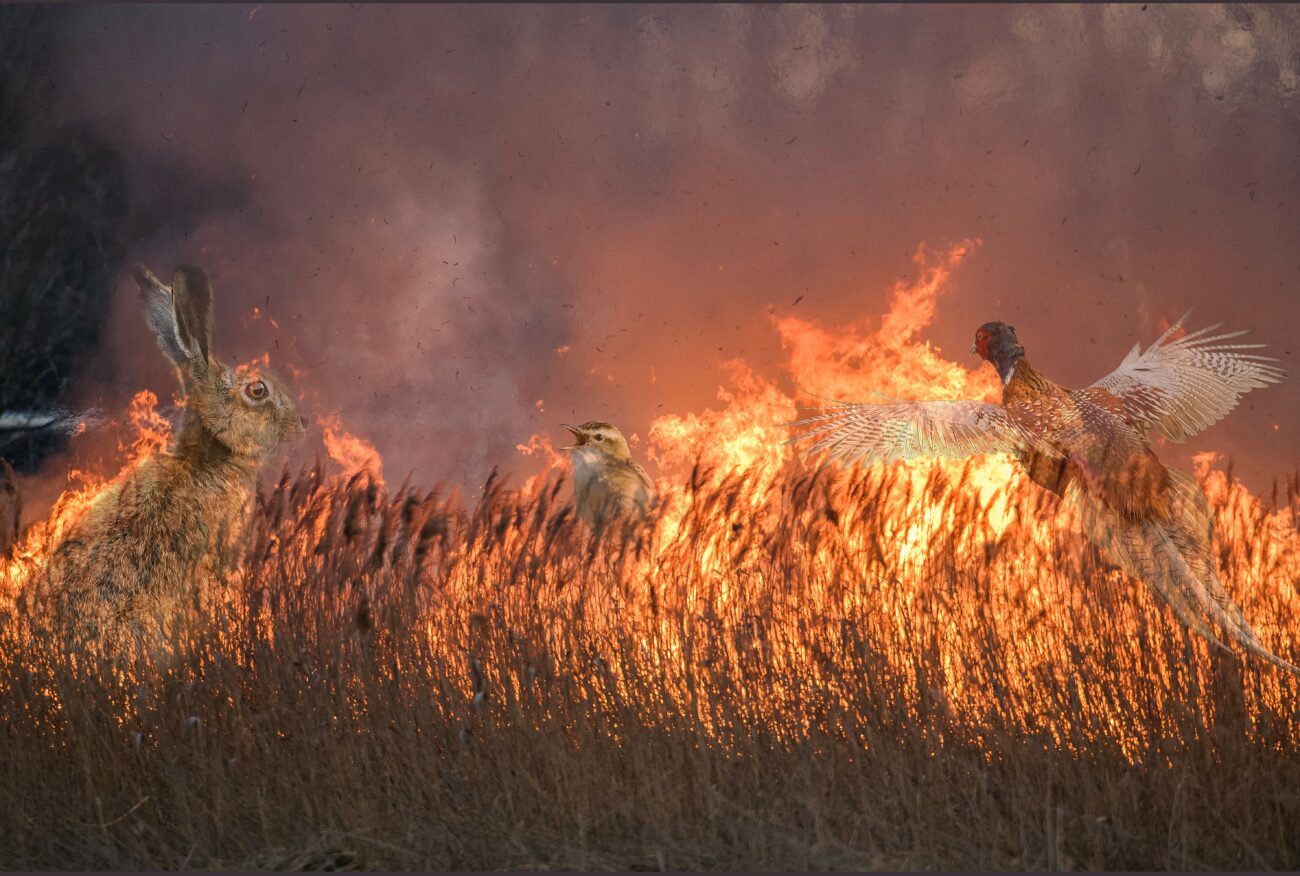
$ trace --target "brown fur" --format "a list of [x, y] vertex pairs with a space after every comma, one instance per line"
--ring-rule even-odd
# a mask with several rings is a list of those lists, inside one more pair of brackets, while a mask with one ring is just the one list
[[228, 368], [211, 352], [211, 292], [204, 274], [196, 268], [180, 267], [170, 290], [143, 267], [136, 270], [147, 317], [163, 351], [177, 366], [185, 397], [184, 419], [168, 451], [144, 461], [99, 496], [74, 525], [53, 554], [47, 583], [54, 620], [62, 630], [119, 646], [163, 634], [184, 609], [198, 605], [208, 583], [232, 560], [239, 544], [259, 468], [279, 448], [304, 432], [293, 400], [268, 376], [252, 366]]

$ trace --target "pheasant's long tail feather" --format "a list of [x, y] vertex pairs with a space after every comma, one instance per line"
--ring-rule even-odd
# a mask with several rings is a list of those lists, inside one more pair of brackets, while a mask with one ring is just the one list
[[[1195, 537], [1200, 534], [1190, 531], [1183, 520], [1175, 519], [1161, 522], [1149, 521], [1144, 524], [1154, 551], [1168, 556], [1169, 573], [1164, 580], [1179, 579], [1192, 582], [1190, 589], [1198, 598], [1197, 607], [1205, 619], [1215, 622], [1242, 648], [1274, 665], [1300, 676], [1300, 668], [1278, 657], [1262, 644], [1239, 608], [1227, 594], [1218, 575], [1211, 546]], [[1159, 586], [1154, 585], [1158, 592], [1163, 592]]]
[[1126, 520], [1078, 486], [1072, 485], [1069, 493], [1087, 536], [1111, 555], [1128, 575], [1142, 580], [1167, 603], [1182, 623], [1220, 647], [1224, 645], [1212, 630], [1216, 625], [1241, 647], [1272, 664], [1300, 676], [1300, 668], [1278, 657], [1262, 644], [1237, 605], [1230, 599], [1219, 578], [1213, 552], [1212, 526], [1207, 503], [1197, 484], [1181, 473], [1171, 469], [1170, 513], [1162, 519]]
[[1109, 553], [1126, 574], [1143, 581], [1170, 606], [1176, 617], [1184, 624], [1219, 647], [1225, 647], [1216, 635], [1207, 620], [1204, 608], [1208, 595], [1200, 581], [1186, 573], [1186, 566], [1176, 554], [1162, 549], [1167, 542], [1146, 530], [1159, 528], [1150, 524], [1125, 521], [1099, 501], [1078, 489], [1077, 508], [1086, 533], [1093, 542]]

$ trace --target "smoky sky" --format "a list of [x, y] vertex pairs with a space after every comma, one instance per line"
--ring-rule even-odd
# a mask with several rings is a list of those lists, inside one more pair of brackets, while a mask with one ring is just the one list
[[[1130, 348], [1194, 305], [1193, 323], [1252, 328], [1294, 374], [1300, 310], [1300, 54], [1295, 7], [1181, 7], [187, 6], [87, 6], [66, 12], [56, 46], [62, 87], [51, 117], [91, 128], [124, 158], [135, 216], [148, 216], [127, 257], [163, 272], [182, 261], [204, 265], [217, 287], [217, 351], [238, 360], [266, 352], [314, 415], [332, 413], [382, 451], [390, 477], [480, 483], [490, 467], [528, 469], [514, 447], [539, 431], [562, 439], [559, 423], [606, 419], [641, 437], [658, 414], [695, 412], [715, 403], [726, 360], [742, 356], [775, 380], [784, 360], [770, 312], [837, 324], [883, 314], [892, 282], [912, 274], [915, 247], [978, 238], [923, 337], [963, 364], [976, 325], [995, 319], [1013, 323], [1037, 368], [1070, 386], [1090, 383], [1112, 369]], [[1183, 464], [1192, 451], [1221, 450], [1254, 488], [1299, 463], [1300, 389], [1295, 379], [1249, 396], [1234, 415], [1167, 456]], [[119, 281], [99, 363], [80, 386], [82, 397], [120, 406], [140, 386], [170, 391], [168, 368], [151, 344], [129, 281]]]

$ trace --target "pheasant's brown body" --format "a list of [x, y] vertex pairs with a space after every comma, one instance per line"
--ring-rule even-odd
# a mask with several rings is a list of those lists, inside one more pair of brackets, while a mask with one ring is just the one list
[[1038, 485], [1061, 496], [1074, 479], [1081, 479], [1090, 493], [1102, 499], [1109, 509], [1126, 519], [1166, 518], [1170, 510], [1169, 491], [1171, 484], [1170, 473], [1150, 449], [1142, 432], [1126, 417], [1122, 401], [1106, 390], [1094, 387], [1072, 390], [1059, 386], [1034, 369], [1026, 359], [1020, 359], [1003, 390], [1003, 404], [1014, 423], [1044, 439], [1057, 450], [1056, 456], [1027, 447], [1016, 455], [1030, 477]]

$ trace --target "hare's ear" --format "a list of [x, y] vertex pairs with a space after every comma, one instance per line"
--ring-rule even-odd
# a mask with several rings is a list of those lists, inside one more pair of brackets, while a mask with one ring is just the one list
[[182, 265], [175, 269], [172, 286], [172, 301], [175, 315], [176, 335], [191, 364], [204, 369], [211, 360], [213, 314], [211, 286], [205, 273], [195, 266]]
[[176, 366], [186, 366], [190, 359], [178, 335], [172, 291], [144, 266], [137, 263], [133, 271], [133, 276], [139, 287], [146, 319], [156, 337], [160, 349]]

